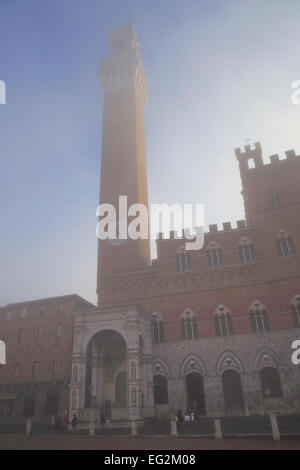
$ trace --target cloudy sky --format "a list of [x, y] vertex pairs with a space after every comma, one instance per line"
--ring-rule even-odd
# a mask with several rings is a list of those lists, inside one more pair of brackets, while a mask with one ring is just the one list
[[0, 306], [8, 303], [76, 292], [91, 301], [95, 301], [97, 243], [95, 233], [101, 157], [102, 90], [96, 72], [101, 56], [108, 54], [108, 28], [133, 20], [142, 46], [143, 63], [148, 77], [151, 94], [146, 113], [148, 170], [150, 202], [205, 203], [205, 225], [237, 220], [244, 217], [239, 174], [233, 150], [249, 142], [261, 141], [266, 162], [269, 155], [293, 148], [300, 154], [300, 106], [291, 105], [291, 82], [300, 78], [299, 54], [300, 32], [300, 0], [0, 0], [0, 79], [7, 83], [7, 105], [0, 105], [0, 203], [1, 213], [0, 236]]

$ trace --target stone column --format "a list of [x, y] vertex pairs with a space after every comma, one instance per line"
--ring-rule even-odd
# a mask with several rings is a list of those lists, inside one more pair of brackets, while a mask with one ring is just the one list
[[142, 418], [141, 411], [141, 391], [140, 370], [139, 357], [137, 353], [128, 354], [128, 392], [129, 414], [129, 419], [134, 420], [138, 420]]

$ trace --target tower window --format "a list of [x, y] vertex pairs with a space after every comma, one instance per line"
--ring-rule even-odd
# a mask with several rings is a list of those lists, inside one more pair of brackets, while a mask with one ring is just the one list
[[292, 237], [284, 231], [281, 231], [277, 237], [277, 241], [276, 239], [278, 253], [280, 257], [286, 257], [291, 256], [296, 254], [295, 249], [294, 242]]

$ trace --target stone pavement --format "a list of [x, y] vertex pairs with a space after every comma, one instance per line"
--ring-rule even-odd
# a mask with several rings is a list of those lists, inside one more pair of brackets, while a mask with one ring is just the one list
[[123, 437], [103, 436], [91, 437], [75, 435], [63, 436], [45, 435], [28, 437], [23, 435], [8, 435], [0, 434], [0, 450], [97, 450], [109, 450], [113, 451], [120, 450], [191, 450], [290, 450], [300, 450], [300, 439], [288, 439], [276, 442], [270, 439], [237, 439], [226, 439], [219, 441], [212, 439], [208, 439], [192, 437], [180, 437], [176, 438], [166, 437]]

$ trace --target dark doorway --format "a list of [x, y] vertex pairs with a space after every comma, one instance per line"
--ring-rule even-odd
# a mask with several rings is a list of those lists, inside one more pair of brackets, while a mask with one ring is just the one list
[[205, 415], [206, 413], [205, 398], [203, 381], [203, 377], [198, 373], [189, 373], [185, 379], [186, 383], [187, 405], [188, 411], [194, 411], [198, 415]]
[[234, 370], [228, 370], [223, 373], [222, 378], [225, 409], [226, 414], [233, 415], [240, 415], [244, 414], [244, 407], [242, 390], [240, 374]]
[[49, 391], [47, 392], [46, 411], [46, 415], [50, 416], [53, 415], [58, 415], [59, 411], [59, 392], [55, 391]]
[[33, 396], [26, 396], [24, 400], [23, 417], [26, 418], [30, 418], [34, 417], [35, 413], [35, 397]]
[[164, 404], [168, 404], [168, 389], [167, 380], [164, 376], [160, 375], [155, 375], [154, 378], [154, 404], [157, 405]]

